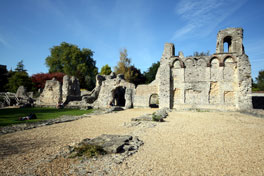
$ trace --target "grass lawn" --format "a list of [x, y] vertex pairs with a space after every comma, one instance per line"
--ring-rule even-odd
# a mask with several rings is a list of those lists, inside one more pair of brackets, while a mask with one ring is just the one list
[[[43, 120], [52, 119], [57, 118], [63, 115], [79, 115], [91, 113], [93, 111], [92, 109], [88, 110], [67, 109], [45, 108], [11, 108], [9, 109], [0, 109], [0, 126], [4, 126], [13, 124], [24, 123], [28, 123], [35, 122]], [[21, 121], [17, 120], [21, 117], [24, 117], [30, 114], [31, 113], [32, 113], [36, 114], [37, 118], [37, 119], [28, 120], [24, 121]]]

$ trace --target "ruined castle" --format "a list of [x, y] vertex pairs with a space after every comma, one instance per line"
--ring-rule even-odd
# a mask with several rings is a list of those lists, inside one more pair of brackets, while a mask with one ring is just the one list
[[[243, 28], [228, 28], [217, 33], [216, 52], [210, 56], [201, 56], [185, 57], [181, 51], [176, 56], [174, 45], [170, 43], [165, 44], [163, 53], [160, 62], [160, 66], [157, 73], [156, 78], [152, 83], [145, 85], [138, 85], [136, 88], [133, 84], [125, 82], [122, 75], [97, 76], [97, 82], [96, 87], [90, 94], [82, 96], [82, 101], [77, 102], [75, 101], [69, 102], [70, 105], [88, 106], [106, 108], [110, 106], [123, 106], [127, 108], [136, 107], [147, 107], [155, 105], [161, 108], [186, 109], [208, 109], [231, 110], [242, 110], [252, 108], [251, 89], [251, 66], [248, 57], [245, 53], [243, 43]], [[228, 51], [224, 51], [224, 43], [228, 44]], [[57, 94], [63, 95], [62, 92]]]

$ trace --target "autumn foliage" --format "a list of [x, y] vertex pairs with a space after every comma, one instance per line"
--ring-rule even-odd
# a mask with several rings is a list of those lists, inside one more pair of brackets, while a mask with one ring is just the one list
[[55, 77], [56, 79], [62, 83], [63, 77], [65, 74], [60, 72], [57, 72], [53, 73], [40, 73], [32, 75], [31, 79], [34, 85], [37, 89], [42, 88], [46, 87], [45, 86], [45, 84], [46, 80], [50, 80]]

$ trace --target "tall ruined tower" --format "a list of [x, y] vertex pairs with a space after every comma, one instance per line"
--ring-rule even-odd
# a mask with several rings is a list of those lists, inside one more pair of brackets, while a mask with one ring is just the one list
[[217, 37], [216, 53], [210, 56], [198, 56], [184, 57], [182, 52], [180, 52], [179, 56], [175, 56], [174, 46], [171, 42], [164, 45], [164, 50], [160, 62], [158, 87], [159, 103], [160, 108], [166, 107], [169, 108], [183, 109], [196, 108], [215, 109], [238, 110], [242, 110], [252, 108], [251, 91], [251, 66], [247, 55], [245, 54], [243, 44], [243, 28], [228, 28], [218, 32]]
[[[244, 54], [243, 37], [243, 29], [241, 28], [226, 28], [228, 29], [221, 30], [218, 32], [217, 37], [216, 52], [217, 54], [226, 53], [234, 53], [238, 55], [240, 55]], [[227, 43], [227, 51], [224, 51], [224, 44]]]
[[[236, 78], [235, 82], [234, 82], [236, 90], [236, 107], [238, 110], [242, 110], [252, 108], [251, 87], [252, 89], [251, 82], [251, 67], [248, 56], [245, 53], [243, 43], [243, 29], [241, 28], [226, 28], [228, 29], [220, 30], [217, 35], [216, 51], [215, 55], [222, 56], [222, 57], [227, 55], [233, 58], [234, 58], [236, 65], [236, 72], [234, 73]], [[226, 44], [227, 46], [227, 50], [225, 51], [224, 45]], [[224, 61], [223, 59], [223, 66], [227, 65]]]

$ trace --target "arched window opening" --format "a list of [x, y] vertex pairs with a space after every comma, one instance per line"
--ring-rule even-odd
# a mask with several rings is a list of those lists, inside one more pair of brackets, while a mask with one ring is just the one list
[[159, 99], [158, 94], [153, 94], [150, 96], [149, 103], [149, 107], [154, 108], [158, 108], [159, 106]]
[[231, 52], [232, 38], [230, 36], [226, 36], [228, 37], [225, 37], [223, 42], [224, 46], [222, 47], [224, 47], [224, 51], [225, 53], [230, 52]]
[[125, 106], [125, 101], [126, 103], [125, 97], [125, 93], [126, 89], [123, 87], [118, 87], [112, 91], [112, 99], [113, 97], [111, 104], [113, 106]]

